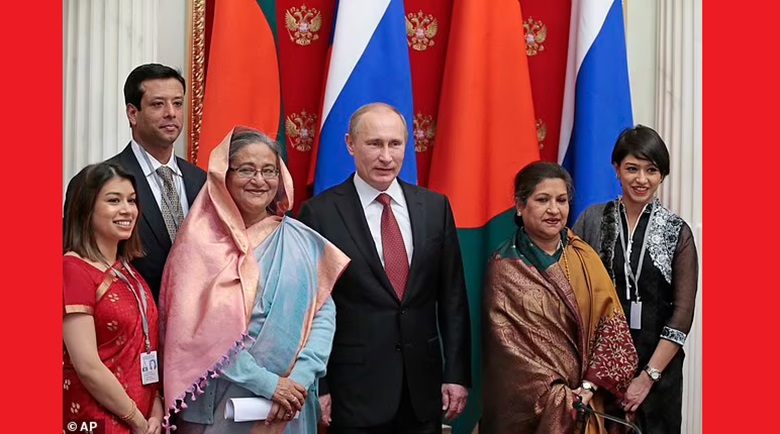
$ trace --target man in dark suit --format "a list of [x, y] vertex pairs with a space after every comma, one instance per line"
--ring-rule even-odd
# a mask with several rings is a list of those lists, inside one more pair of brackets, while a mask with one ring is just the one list
[[322, 421], [331, 433], [440, 433], [443, 409], [448, 420], [457, 417], [464, 409], [471, 380], [470, 321], [461, 254], [452, 212], [446, 196], [397, 180], [403, 160], [408, 131], [402, 115], [393, 107], [379, 102], [363, 106], [352, 115], [346, 140], [348, 150], [354, 158], [357, 171], [345, 182], [325, 191], [303, 204], [298, 218], [332, 242], [353, 259], [331, 293], [337, 307], [335, 338], [326, 376], [320, 382], [320, 400], [323, 411]]
[[[185, 80], [175, 69], [159, 64], [144, 64], [134, 69], [129, 75], [124, 86], [124, 93], [127, 117], [132, 131], [132, 139], [123, 151], [106, 161], [117, 163], [134, 176], [137, 184], [137, 196], [142, 217], [137, 223], [146, 256], [135, 260], [133, 264], [146, 281], [157, 301], [163, 268], [177, 230], [206, 180], [206, 172], [173, 154], [174, 144], [182, 130], [185, 87]], [[64, 218], [67, 219], [70, 201], [85, 174], [83, 170], [69, 181], [66, 194]]]

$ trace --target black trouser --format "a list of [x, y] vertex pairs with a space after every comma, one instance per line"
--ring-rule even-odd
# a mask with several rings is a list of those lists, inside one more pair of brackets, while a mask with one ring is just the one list
[[411, 404], [411, 400], [405, 377], [404, 377], [400, 403], [398, 409], [392, 420], [387, 423], [378, 426], [349, 428], [339, 427], [330, 427], [327, 431], [328, 434], [441, 434], [442, 430], [442, 425], [441, 416], [425, 421], [420, 421], [415, 414]]
[[660, 381], [652, 386], [650, 392], [638, 409], [636, 415], [636, 422], [642, 430], [643, 434], [677, 434], [681, 433], [682, 415], [682, 395], [683, 387], [682, 368], [684, 355], [681, 349], [666, 368]]

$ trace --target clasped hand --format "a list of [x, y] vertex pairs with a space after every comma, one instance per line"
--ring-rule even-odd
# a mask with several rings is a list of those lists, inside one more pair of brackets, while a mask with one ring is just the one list
[[308, 395], [308, 391], [301, 385], [285, 377], [280, 377], [277, 387], [272, 397], [273, 405], [266, 420], [266, 424], [291, 420], [297, 412], [301, 410]]

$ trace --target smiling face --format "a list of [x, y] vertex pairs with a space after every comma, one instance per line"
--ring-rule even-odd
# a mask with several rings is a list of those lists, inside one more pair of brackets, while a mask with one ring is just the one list
[[[229, 162], [230, 169], [226, 176], [226, 184], [228, 191], [238, 208], [247, 227], [255, 224], [269, 215], [267, 208], [275, 200], [279, 186], [278, 157], [269, 146], [263, 143], [251, 143], [244, 146], [232, 155]], [[266, 178], [261, 174], [264, 169], [268, 173], [273, 170], [277, 176], [270, 178]], [[249, 172], [248, 168], [256, 171], [250, 178], [242, 177], [241, 172]]]
[[560, 240], [560, 233], [564, 228], [568, 218], [569, 210], [569, 196], [565, 180], [558, 178], [547, 178], [538, 183], [524, 204], [517, 198], [516, 203], [516, 208], [521, 214], [525, 231], [534, 242], [540, 247], [551, 242]]
[[357, 174], [372, 187], [380, 191], [385, 191], [400, 172], [404, 159], [406, 137], [404, 124], [401, 117], [391, 109], [379, 106], [363, 113], [357, 123], [354, 133], [346, 135], [346, 141], [349, 152], [354, 158]]
[[99, 246], [116, 244], [120, 241], [129, 239], [138, 217], [138, 210], [136, 202], [136, 193], [130, 181], [119, 177], [115, 177], [104, 184], [97, 196], [94, 206], [91, 220], [96, 242]]
[[616, 173], [620, 181], [623, 193], [622, 196], [623, 201], [630, 205], [643, 206], [653, 200], [657, 190], [663, 179], [661, 172], [657, 166], [651, 161], [638, 158], [632, 155], [628, 155], [621, 161], [620, 165], [615, 167]]

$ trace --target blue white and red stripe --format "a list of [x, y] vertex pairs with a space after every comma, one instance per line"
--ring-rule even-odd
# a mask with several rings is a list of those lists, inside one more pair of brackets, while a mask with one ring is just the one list
[[572, 5], [567, 67], [559, 151], [559, 162], [570, 171], [574, 181], [575, 195], [570, 217], [572, 223], [582, 211], [590, 205], [614, 199], [621, 191], [611, 163], [611, 153], [618, 136], [625, 128], [633, 126], [631, 101], [622, 4], [621, 0], [573, 0]]
[[[338, 2], [327, 79], [321, 114], [321, 125], [313, 186], [315, 194], [344, 181], [355, 169], [354, 161], [348, 152], [344, 139], [351, 114], [361, 106], [373, 102], [383, 102], [398, 108], [406, 119], [407, 126], [411, 129], [413, 108], [411, 74], [402, 0], [342, 0]], [[405, 158], [399, 177], [408, 183], [417, 183], [417, 173], [414, 141], [411, 132], [406, 147]]]

